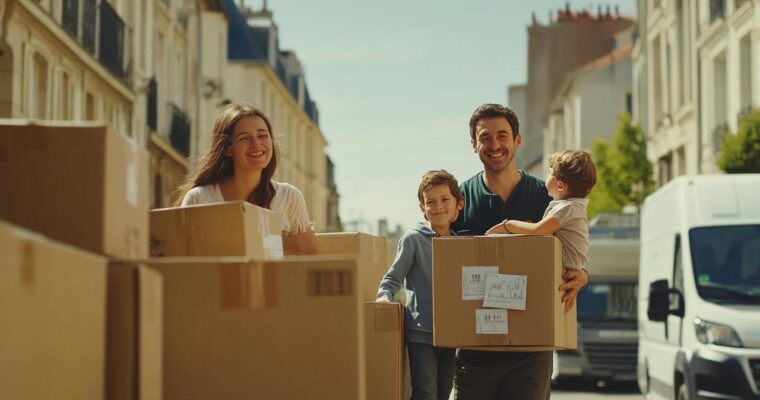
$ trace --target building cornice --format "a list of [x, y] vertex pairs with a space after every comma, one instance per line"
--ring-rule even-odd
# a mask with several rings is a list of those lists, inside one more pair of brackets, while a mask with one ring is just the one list
[[158, 134], [153, 133], [149, 135], [149, 143], [157, 148], [178, 164], [187, 169], [189, 164], [188, 160], [178, 152]]
[[728, 17], [728, 23], [735, 28], [739, 28], [740, 26], [748, 21], [754, 17], [754, 1], [748, 1]]
[[713, 47], [718, 41], [727, 37], [727, 25], [725, 19], [719, 19], [703, 30], [697, 39], [696, 44], [697, 49], [704, 50]]
[[231, 64], [236, 64], [258, 68], [262, 70], [268, 79], [277, 89], [282, 98], [285, 98], [292, 108], [296, 109], [301, 119], [307, 122], [308, 126], [312, 129], [316, 130], [320, 138], [326, 147], [328, 143], [318, 124], [317, 124], [307, 115], [305, 111], [293, 97], [288, 89], [284, 85], [275, 72], [268, 63], [262, 61], [246, 60], [227, 60]]
[[93, 71], [99, 77], [127, 100], [133, 104], [136, 100], [136, 96], [133, 90], [127, 86], [118, 79], [66, 32], [60, 24], [52, 18], [52, 16], [35, 3], [30, 0], [16, 0], [16, 13], [22, 24], [26, 19], [29, 23], [23, 25], [29, 27], [33, 31], [41, 33], [49, 40], [54, 43], [60, 44], [60, 46], [56, 46], [59, 51], [68, 51], [77, 60]]

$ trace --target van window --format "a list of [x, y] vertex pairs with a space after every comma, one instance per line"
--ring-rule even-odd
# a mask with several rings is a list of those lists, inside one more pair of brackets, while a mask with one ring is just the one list
[[721, 303], [745, 303], [760, 304], [760, 225], [745, 225], [741, 226], [722, 226], [697, 228], [691, 229], [689, 234], [695, 281], [700, 296], [706, 300]]
[[583, 290], [578, 293], [578, 305], [577, 309], [579, 321], [636, 321], [637, 317], [637, 284], [634, 282], [592, 282]]

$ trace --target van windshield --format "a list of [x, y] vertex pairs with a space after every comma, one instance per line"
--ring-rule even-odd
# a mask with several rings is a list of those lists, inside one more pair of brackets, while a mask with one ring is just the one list
[[695, 279], [699, 295], [705, 300], [720, 303], [747, 304], [760, 304], [760, 225], [745, 225], [741, 226], [726, 226], [695, 228], [690, 230], [689, 234]]
[[637, 284], [634, 282], [593, 282], [578, 293], [577, 307], [578, 321], [636, 321], [637, 315]]

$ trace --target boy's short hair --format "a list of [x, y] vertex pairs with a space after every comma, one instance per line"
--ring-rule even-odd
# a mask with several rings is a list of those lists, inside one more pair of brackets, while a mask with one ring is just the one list
[[569, 186], [569, 193], [571, 197], [584, 198], [590, 193], [596, 182], [596, 169], [593, 161], [592, 156], [589, 152], [577, 150], [568, 150], [556, 153], [550, 155], [549, 164], [552, 175], [558, 180], [563, 182]]
[[473, 113], [470, 119], [469, 124], [471, 139], [475, 141], [476, 133], [476, 126], [478, 121], [482, 119], [486, 119], [502, 117], [506, 119], [512, 129], [513, 137], [514, 139], [519, 133], [519, 122], [517, 116], [513, 110], [508, 107], [499, 104], [487, 103], [478, 107]]
[[458, 183], [455, 177], [446, 171], [442, 169], [440, 170], [432, 170], [425, 173], [419, 186], [418, 191], [418, 197], [420, 204], [424, 204], [424, 192], [433, 186], [446, 185], [458, 203], [462, 198]]

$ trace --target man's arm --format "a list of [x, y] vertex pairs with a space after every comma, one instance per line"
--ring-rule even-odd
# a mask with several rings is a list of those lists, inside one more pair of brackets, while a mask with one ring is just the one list
[[545, 234], [553, 234], [563, 227], [558, 220], [553, 215], [549, 215], [537, 223], [531, 223], [514, 220], [506, 220], [501, 223], [496, 225], [488, 230], [485, 234], [502, 234], [507, 233], [540, 235]]

